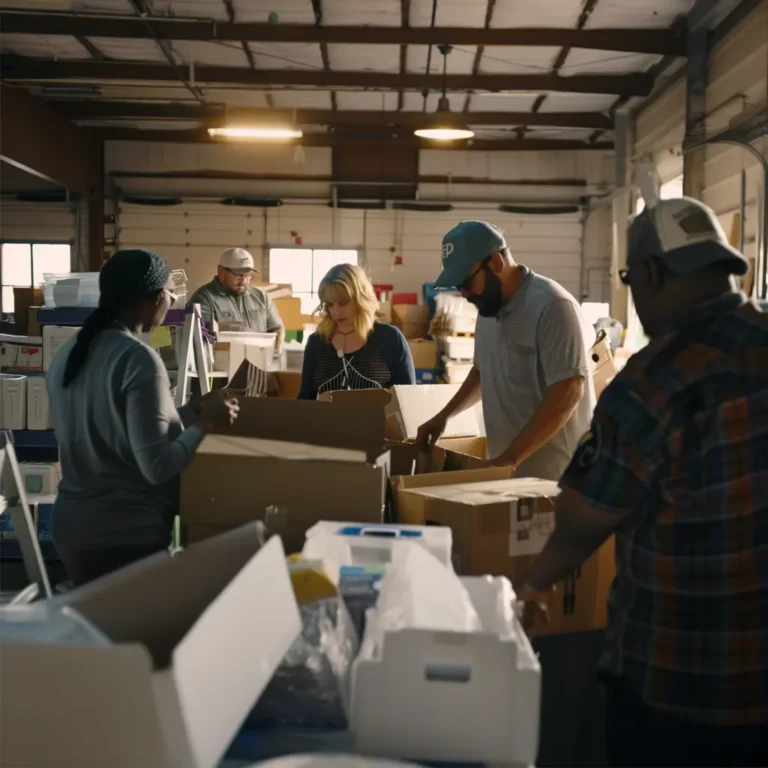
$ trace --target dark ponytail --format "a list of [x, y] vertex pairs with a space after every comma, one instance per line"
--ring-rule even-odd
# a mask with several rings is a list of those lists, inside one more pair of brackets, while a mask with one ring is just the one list
[[170, 274], [169, 267], [163, 259], [148, 250], [119, 250], [103, 266], [99, 276], [100, 297], [98, 306], [85, 321], [68, 356], [63, 377], [63, 387], [67, 388], [82, 370], [87, 360], [90, 346], [99, 333], [113, 326], [120, 314], [143, 300], [152, 299], [160, 293]]

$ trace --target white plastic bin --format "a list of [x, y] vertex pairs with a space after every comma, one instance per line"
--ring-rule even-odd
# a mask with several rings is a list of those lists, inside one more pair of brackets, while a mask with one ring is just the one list
[[444, 356], [455, 360], [470, 361], [474, 359], [475, 345], [475, 341], [474, 337], [458, 336], [448, 336], [440, 339], [443, 350]]
[[[323, 539], [329, 538], [340, 539], [349, 545], [353, 561], [347, 565], [367, 565], [384, 564], [390, 561], [393, 541], [409, 541], [420, 545], [435, 556], [441, 563], [452, 569], [452, 532], [449, 527], [437, 526], [422, 526], [391, 524], [371, 524], [322, 521], [312, 526], [306, 533], [306, 542], [303, 553], [317, 559], [323, 557]], [[337, 551], [335, 546], [330, 554]]]
[[365, 641], [352, 669], [351, 722], [356, 751], [368, 755], [434, 762], [534, 765], [538, 748], [541, 674], [539, 663], [518, 620], [513, 616], [502, 621], [496, 614], [502, 579], [487, 577], [462, 578], [485, 629], [477, 634], [408, 629], [383, 634], [380, 643], [368, 641], [377, 633], [377, 610], [369, 610]]

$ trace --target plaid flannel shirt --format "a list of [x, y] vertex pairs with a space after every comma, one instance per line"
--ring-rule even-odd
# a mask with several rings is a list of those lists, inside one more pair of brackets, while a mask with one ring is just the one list
[[628, 513], [617, 530], [617, 575], [611, 592], [605, 650], [599, 668], [654, 707], [690, 721], [715, 725], [736, 725], [768, 722], [768, 316], [741, 294], [726, 294], [697, 306], [669, 333], [636, 354], [603, 394], [596, 408], [591, 432], [584, 438], [560, 484], [606, 514]]

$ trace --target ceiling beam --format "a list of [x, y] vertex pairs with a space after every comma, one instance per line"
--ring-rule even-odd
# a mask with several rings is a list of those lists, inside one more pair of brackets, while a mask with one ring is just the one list
[[414, 181], [395, 179], [386, 177], [343, 181], [332, 175], [326, 174], [300, 174], [245, 172], [222, 170], [203, 170], [199, 171], [173, 171], [163, 172], [141, 171], [111, 171], [109, 176], [116, 179], [165, 179], [198, 180], [267, 181], [283, 182], [290, 181], [321, 182], [335, 184], [343, 183], [351, 186], [363, 184], [401, 184], [405, 186], [416, 184], [460, 184], [465, 185], [547, 187], [551, 186], [568, 187], [587, 187], [588, 181], [582, 178], [545, 178], [541, 179], [519, 178], [506, 179], [498, 178], [444, 175], [421, 175]]
[[434, 35], [429, 27], [328, 26], [221, 22], [202, 19], [155, 17], [139, 19], [131, 16], [55, 13], [38, 13], [5, 9], [0, 12], [0, 26], [6, 34], [14, 33], [39, 35], [92, 36], [104, 37], [176, 40], [323, 43], [334, 43], [427, 45], [431, 42], [468, 46], [523, 46], [572, 47], [600, 50], [686, 56], [685, 36], [671, 30], [617, 28], [601, 29], [531, 28], [478, 28], [448, 27], [436, 28]]
[[92, 41], [87, 38], [79, 35], [76, 40], [86, 49], [93, 59], [98, 60], [107, 60], [106, 56]]
[[[583, 141], [531, 139], [519, 141], [515, 139], [505, 140], [474, 140], [470, 143], [458, 142], [452, 145], [439, 144], [422, 140], [409, 136], [390, 139], [344, 136], [329, 134], [305, 134], [302, 138], [294, 143], [307, 147], [332, 147], [353, 146], [369, 148], [408, 147], [436, 150], [507, 151], [546, 151], [613, 150], [613, 142], [601, 142], [589, 144]], [[124, 128], [107, 128], [97, 132], [102, 140], [123, 141], [140, 141], [162, 143], [223, 143], [211, 139], [205, 130], [159, 131]]]
[[[255, 59], [247, 41], [241, 39], [240, 43], [249, 65], [250, 69], [256, 69]], [[236, 13], [233, 0], [223, 0], [223, 2], [228, 19], [230, 23], [234, 23], [236, 18]]]
[[[484, 50], [484, 45], [479, 45], [476, 50], [472, 70], [472, 74], [476, 76], [480, 71], [480, 65]], [[486, 11], [484, 23], [484, 28], [489, 29], [496, 3], [496, 0], [487, 0]], [[464, 108], [464, 112], [469, 112], [472, 98], [471, 92], [465, 100]]]
[[[340, 72], [311, 69], [305, 70], [252, 70], [245, 68], [202, 65], [194, 68], [194, 74], [186, 64], [172, 67], [150, 63], [107, 61], [103, 62], [59, 61], [5, 55], [0, 58], [3, 80], [22, 82], [89, 81], [112, 80], [137, 81], [145, 80], [166, 82], [184, 78], [187, 82], [252, 86], [296, 86], [326, 88], [410, 89], [420, 91], [423, 87], [423, 75], [414, 73]], [[646, 96], [652, 91], [653, 78], [643, 73], [626, 75], [578, 75], [563, 77], [546, 74], [502, 75], [447, 75], [445, 84], [448, 90], [527, 91], [543, 91]]]
[[[410, 10], [411, 12], [410, 0], [401, 0], [400, 8], [401, 12], [401, 28], [406, 29], [410, 27]], [[402, 76], [407, 73], [407, 45], [401, 43], [399, 54], [399, 71]], [[402, 89], [398, 91], [398, 99], [397, 108], [399, 112], [404, 108], [404, 92]]]
[[[72, 120], [124, 119], [199, 120], [214, 120], [223, 116], [227, 110], [224, 106], [183, 104], [169, 104], [91, 100], [83, 101], [67, 101], [49, 101], [48, 104]], [[577, 112], [552, 113], [510, 112], [469, 112], [465, 117], [473, 125], [531, 126], [577, 128], [611, 130], [613, 125], [609, 116], [601, 113]], [[429, 117], [420, 112], [297, 109], [294, 114], [296, 123], [302, 125], [380, 125], [393, 124], [419, 127], [428, 122]], [[293, 120], [293, 110], [228, 109], [230, 118], [248, 120], [256, 122], [280, 119]]]

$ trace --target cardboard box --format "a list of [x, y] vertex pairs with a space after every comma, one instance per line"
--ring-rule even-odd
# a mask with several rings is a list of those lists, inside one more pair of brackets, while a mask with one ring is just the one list
[[33, 335], [29, 327], [30, 307], [41, 307], [44, 303], [44, 293], [42, 287], [13, 287], [14, 303], [14, 314], [16, 325], [21, 333]]
[[429, 323], [429, 310], [426, 305], [408, 304], [396, 304], [392, 306], [392, 323], [399, 328], [407, 339], [416, 339], [425, 337], [427, 335]]
[[592, 378], [595, 390], [596, 397], [599, 398], [602, 393], [616, 375], [618, 371], [611, 349], [610, 342], [604, 329], [602, 329], [598, 334], [597, 340], [590, 350], [590, 361], [592, 368]]
[[4, 374], [0, 376], [0, 429], [21, 430], [26, 429], [27, 417], [27, 376]]
[[236, 374], [243, 362], [247, 361], [256, 367], [264, 371], [270, 371], [274, 366], [274, 353], [276, 341], [276, 334], [229, 331], [220, 331], [214, 347], [213, 360], [213, 367], [215, 371], [223, 371], [227, 373], [230, 380]]
[[[450, 526], [453, 531], [455, 567], [458, 573], [475, 575], [505, 575], [515, 584], [519, 584], [554, 527], [554, 506], [559, 490], [555, 482], [535, 479], [514, 479], [499, 481], [404, 489], [399, 492], [399, 503], [411, 505], [409, 515], [437, 524]], [[606, 627], [608, 594], [615, 574], [615, 544], [612, 536], [598, 551], [557, 586], [557, 591], [550, 608], [551, 623], [536, 632], [542, 635], [598, 630]]]
[[437, 351], [437, 342], [433, 340], [421, 339], [410, 339], [408, 344], [414, 363], [414, 367], [418, 370], [432, 370], [436, 369], [438, 360]]
[[[396, 442], [412, 441], [416, 439], [419, 426], [436, 414], [449, 402], [458, 391], [460, 385], [397, 385], [387, 390], [373, 390], [339, 391], [324, 394], [321, 399], [336, 404], [358, 404], [377, 405], [383, 409], [386, 415], [386, 436], [388, 440]], [[475, 436], [484, 434], [484, 426], [481, 403], [474, 407], [450, 419], [443, 438]]]
[[391, 301], [381, 301], [379, 304], [379, 309], [376, 314], [377, 319], [381, 322], [388, 324], [393, 324], [393, 309]]
[[302, 314], [301, 299], [296, 297], [277, 298], [274, 302], [286, 330], [301, 331], [304, 329], [304, 315]]
[[379, 407], [344, 406], [308, 401], [255, 398], [243, 398], [239, 419], [226, 434], [207, 436], [181, 479], [181, 522], [187, 526], [236, 526], [248, 521], [263, 520], [271, 532], [281, 534], [288, 552], [299, 552], [303, 546], [305, 533], [315, 522], [325, 519], [377, 523], [382, 521], [389, 454], [384, 448], [384, 415]]
[[301, 372], [281, 371], [276, 374], [277, 385], [278, 389], [276, 394], [277, 398], [294, 400], [298, 398], [301, 386]]
[[45, 378], [41, 376], [32, 376], [27, 379], [27, 429], [32, 430], [48, 430], [52, 428], [49, 400], [47, 391]]
[[38, 312], [45, 307], [37, 306], [31, 306], [28, 311], [27, 334], [34, 336], [42, 336], [42, 328], [38, 320]]
[[13, 368], [27, 370], [43, 370], [42, 338], [38, 336], [23, 336], [12, 334], [0, 334], [0, 367], [4, 369]]
[[43, 370], [48, 370], [51, 362], [55, 354], [67, 341], [78, 333], [80, 329], [76, 327], [45, 326], [43, 329]]
[[112, 768], [212, 768], [216, 766], [302, 627], [280, 539], [273, 539], [260, 551], [256, 526], [250, 526], [204, 542], [171, 559], [163, 552], [58, 598], [55, 604], [72, 606], [116, 643], [114, 647], [5, 643], [0, 658], [0, 700], [14, 703], [0, 710], [0, 737], [3, 764], [17, 766], [47, 765], [62, 768], [105, 766]]
[[428, 525], [434, 522], [425, 518], [426, 506], [423, 497], [401, 493], [405, 491], [436, 487], [512, 479], [514, 472], [511, 467], [489, 467], [491, 468], [449, 472], [438, 471], [421, 474], [393, 476], [390, 482], [392, 490], [392, 494], [398, 522], [413, 525]]
[[[19, 462], [19, 470], [27, 497], [38, 496], [55, 497], [61, 478], [61, 465], [57, 462]], [[8, 462], [3, 468], [2, 482], [5, 497], [15, 497], [19, 496], [18, 487]]]

